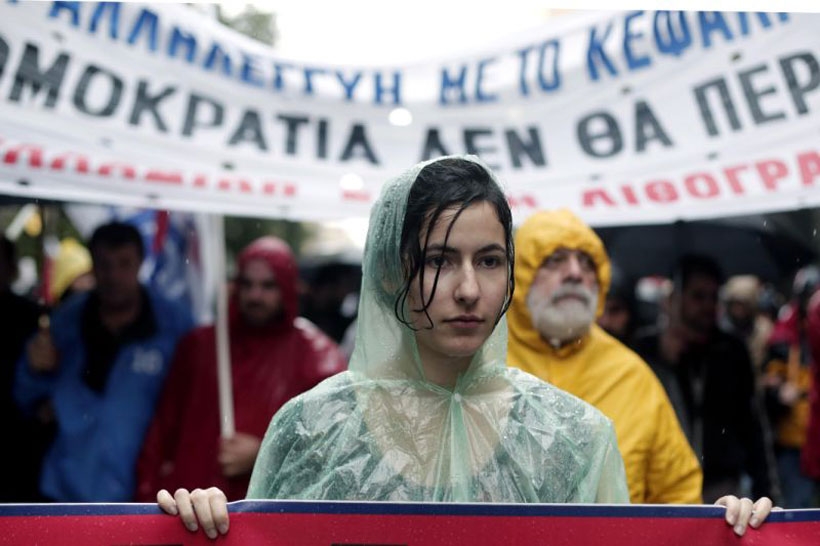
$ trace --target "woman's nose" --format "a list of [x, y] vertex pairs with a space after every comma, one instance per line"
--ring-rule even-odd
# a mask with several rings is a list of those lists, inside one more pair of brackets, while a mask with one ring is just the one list
[[480, 292], [475, 270], [471, 267], [468, 267], [463, 270], [456, 289], [455, 296], [457, 300], [472, 303], [478, 299]]

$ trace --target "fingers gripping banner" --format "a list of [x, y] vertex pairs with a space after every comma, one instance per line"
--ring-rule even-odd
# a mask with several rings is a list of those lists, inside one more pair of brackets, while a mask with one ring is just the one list
[[242, 501], [230, 504], [230, 531], [214, 543], [200, 531], [193, 533], [184, 529], [178, 518], [159, 513], [156, 505], [138, 504], [102, 505], [0, 505], [0, 546], [25, 544], [101, 546], [122, 545], [202, 545], [218, 543], [226, 545], [317, 546], [347, 545], [416, 546], [451, 544], [481, 546], [537, 545], [564, 546], [664, 546], [719, 545], [815, 546], [820, 535], [820, 510], [790, 510], [774, 512], [760, 529], [751, 529], [740, 539], [723, 520], [724, 509], [720, 507], [662, 506], [438, 504], [271, 501]]
[[571, 14], [468, 53], [391, 66], [328, 65], [319, 61], [286, 58], [181, 4], [0, 0], [0, 192], [15, 195], [311, 220], [366, 215], [383, 182], [419, 160], [450, 153], [476, 153], [500, 172], [518, 220], [539, 208], [567, 206], [594, 225], [649, 222], [820, 206], [820, 150], [816, 137], [820, 95], [820, 14], [636, 11]]

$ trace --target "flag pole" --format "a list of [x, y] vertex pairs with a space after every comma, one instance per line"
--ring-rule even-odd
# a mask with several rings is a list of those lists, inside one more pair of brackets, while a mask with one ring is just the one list
[[218, 383], [221, 438], [229, 438], [234, 436], [235, 430], [234, 411], [228, 329], [228, 300], [225, 268], [226, 258], [224, 227], [224, 216], [217, 214], [210, 214], [214, 241], [213, 248], [213, 270], [217, 285], [216, 301], [217, 307], [215, 328], [216, 334], [217, 373]]

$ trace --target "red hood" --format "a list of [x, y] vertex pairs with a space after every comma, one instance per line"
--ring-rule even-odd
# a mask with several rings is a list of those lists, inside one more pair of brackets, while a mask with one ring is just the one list
[[[296, 261], [288, 244], [278, 238], [271, 236], [265, 236], [254, 241], [242, 250], [238, 257], [237, 264], [237, 273], [241, 274], [251, 260], [263, 259], [272, 268], [281, 292], [283, 308], [283, 315], [281, 319], [268, 327], [263, 329], [265, 334], [286, 330], [293, 328], [293, 323], [298, 314], [298, 294], [297, 290], [298, 270]], [[239, 321], [238, 304], [236, 293], [234, 289], [230, 299], [230, 310], [229, 317], [232, 325]], [[248, 328], [239, 328], [241, 332]]]
[[780, 315], [775, 323], [769, 339], [769, 344], [796, 344], [800, 342], [800, 328], [799, 317], [796, 304], [793, 301], [781, 310]]

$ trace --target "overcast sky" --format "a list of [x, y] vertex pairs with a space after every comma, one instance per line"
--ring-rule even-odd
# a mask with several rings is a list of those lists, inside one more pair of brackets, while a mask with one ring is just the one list
[[[253, 4], [260, 10], [276, 12], [279, 35], [276, 48], [283, 55], [298, 58], [321, 59], [325, 62], [366, 64], [397, 63], [434, 57], [442, 51], [457, 52], [541, 24], [557, 10], [546, 9], [544, 0], [506, 0], [494, 4], [465, 0], [417, 0], [398, 2], [387, 0], [346, 0], [342, 2], [310, 0], [254, 0]], [[222, 6], [229, 14], [241, 11], [246, 2], [223, 2]]]
[[[253, 4], [263, 11], [276, 11], [280, 33], [277, 49], [282, 55], [305, 59], [320, 59], [324, 62], [366, 64], [398, 63], [435, 57], [441, 52], [456, 53], [467, 51], [472, 47], [542, 24], [548, 19], [571, 9], [667, 9], [710, 10], [718, 8], [725, 10], [768, 11], [820, 11], [820, 2], [812, 0], [722, 0], [717, 3], [713, 0], [401, 0], [253, 0]], [[222, 6], [230, 12], [239, 12], [248, 1], [223, 1]]]

